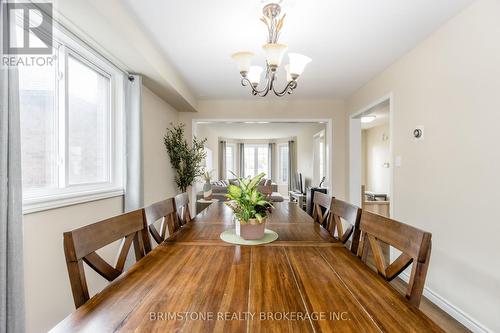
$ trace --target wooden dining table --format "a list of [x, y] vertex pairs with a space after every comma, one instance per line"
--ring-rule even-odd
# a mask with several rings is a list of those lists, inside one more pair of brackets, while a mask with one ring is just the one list
[[212, 204], [167, 240], [156, 248], [52, 329], [53, 332], [311, 332], [443, 332], [443, 330], [417, 308], [408, 303], [406, 299], [326, 231], [293, 203], [277, 203], [268, 219], [266, 227], [280, 235], [277, 240], [266, 245], [244, 246], [225, 243], [219, 238], [222, 231], [234, 227], [231, 210], [222, 203]]

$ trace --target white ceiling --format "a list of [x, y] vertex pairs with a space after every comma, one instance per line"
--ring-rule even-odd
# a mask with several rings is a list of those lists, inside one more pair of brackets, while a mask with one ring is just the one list
[[241, 139], [264, 140], [286, 138], [294, 137], [305, 131], [311, 130], [317, 130], [318, 132], [325, 128], [325, 124], [317, 123], [279, 123], [275, 122], [271, 123], [258, 123], [238, 122], [228, 123], [217, 122], [211, 123], [198, 124], [198, 131], [201, 133], [207, 133], [207, 129], [211, 133], [215, 133], [219, 137], [229, 139]]
[[[293, 0], [294, 4], [289, 10], [280, 41], [289, 44], [289, 52], [298, 52], [310, 56], [313, 60], [299, 81], [299, 86], [295, 92], [296, 98], [329, 98], [346, 97], [418, 44], [447, 20], [474, 0]], [[140, 0], [122, 0], [144, 28], [152, 37], [185, 79], [198, 98], [240, 98], [251, 97], [246, 88], [240, 86], [238, 70], [229, 55], [240, 50], [249, 50], [257, 53], [256, 62], [263, 66], [264, 60], [260, 46], [266, 42], [266, 27], [259, 21], [261, 0]]]

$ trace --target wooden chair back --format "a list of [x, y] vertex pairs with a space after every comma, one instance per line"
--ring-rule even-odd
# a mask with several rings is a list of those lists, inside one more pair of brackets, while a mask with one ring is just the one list
[[[423, 231], [408, 225], [385, 217], [364, 211], [363, 210], [360, 223], [361, 237], [361, 241], [358, 254], [365, 263], [369, 247], [371, 248], [378, 273], [388, 281], [392, 280], [412, 264], [412, 269], [406, 293], [406, 297], [414, 306], [419, 306], [424, 286], [430, 258], [431, 250], [431, 233]], [[388, 264], [384, 258], [379, 241], [386, 243], [402, 252], [400, 256], [392, 263]]]
[[[77, 309], [89, 299], [89, 294], [83, 265], [83, 261], [87, 264], [94, 270], [109, 281], [113, 281], [123, 272], [126, 259], [131, 245], [134, 244], [135, 256], [137, 261], [141, 259], [144, 255], [144, 249], [141, 237], [141, 233], [144, 227], [144, 211], [140, 209], [79, 228], [64, 233], [64, 249], [69, 277], [75, 305]], [[112, 266], [96, 253], [97, 250], [122, 238], [122, 240], [115, 264]]]
[[181, 226], [191, 221], [192, 219], [190, 212], [189, 205], [189, 197], [187, 193], [182, 193], [175, 196], [175, 203], [176, 209], [178, 216], [179, 221]]
[[[362, 210], [358, 207], [344, 201], [333, 198], [331, 202], [330, 217], [327, 228], [331, 235], [335, 238], [335, 230], [337, 230], [337, 239], [344, 244], [347, 242], [353, 233], [353, 236], [351, 243], [351, 252], [357, 255], [360, 236], [360, 222]], [[343, 220], [349, 223], [348, 227], [345, 231], [342, 221]]]
[[[148, 253], [152, 250], [150, 239], [148, 233], [149, 232], [157, 244], [161, 243], [179, 229], [181, 226], [178, 216], [174, 198], [170, 198], [156, 203], [144, 208], [146, 224], [147, 227], [144, 233], [144, 244], [145, 252]], [[158, 231], [154, 223], [159, 220], [161, 220]]]
[[330, 213], [331, 205], [333, 198], [326, 194], [319, 192], [314, 192], [313, 203], [313, 214], [312, 216], [314, 221], [326, 227]]

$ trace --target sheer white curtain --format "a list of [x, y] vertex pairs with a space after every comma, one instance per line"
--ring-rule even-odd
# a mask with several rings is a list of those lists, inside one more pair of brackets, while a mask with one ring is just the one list
[[238, 152], [239, 150], [239, 176], [242, 178], [246, 177], [245, 176], [245, 159], [244, 154], [245, 150], [244, 147], [245, 147], [244, 143], [241, 143], [237, 146], [239, 147]]
[[126, 118], [126, 175], [126, 189], [124, 199], [124, 209], [126, 212], [140, 208], [144, 205], [143, 158], [143, 132], [142, 109], [142, 77], [138, 75], [131, 75], [126, 82], [127, 82], [125, 102]]
[[219, 180], [223, 180], [226, 179], [226, 151], [226, 141], [221, 140], [219, 143], [219, 148], [218, 155], [219, 153], [218, 160], [218, 166]]
[[288, 173], [289, 171], [288, 178], [288, 187], [291, 192], [295, 189], [296, 181], [297, 164], [296, 151], [296, 145], [294, 141], [290, 140], [288, 143], [288, 154], [289, 152], [288, 161], [288, 167], [289, 165]]
[[274, 175], [276, 164], [275, 158], [275, 154], [276, 148], [275, 150], [276, 144], [274, 143], [269, 143], [268, 151], [268, 155], [269, 171], [267, 177], [269, 179], [273, 181], [276, 181], [276, 179], [273, 179], [275, 175]]
[[326, 176], [326, 148], [325, 135], [323, 130], [313, 136], [313, 182], [314, 186], [319, 186], [320, 183], [323, 177]]
[[[23, 272], [23, 238], [22, 205], [21, 155], [20, 132], [19, 89], [17, 67], [7, 68], [0, 64], [0, 333], [21, 333], [25, 331], [24, 293]], [[0, 26], [2, 30], [0, 37], [0, 47], [4, 46], [3, 29], [9, 26], [4, 20], [9, 20], [8, 15], [4, 15], [4, 9], [5, 0], [0, 0]]]

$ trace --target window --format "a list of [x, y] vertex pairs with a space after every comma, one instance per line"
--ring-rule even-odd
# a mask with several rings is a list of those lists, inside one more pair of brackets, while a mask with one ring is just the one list
[[58, 153], [57, 136], [57, 119], [55, 111], [56, 103], [56, 69], [50, 66], [36, 67], [19, 66], [20, 104], [21, 108], [20, 119], [22, 130], [22, 166], [23, 186], [26, 190], [30, 190], [57, 187], [57, 157]]
[[23, 193], [23, 204], [25, 213], [90, 200], [123, 194], [123, 101], [124, 74], [69, 35], [62, 28], [54, 27], [54, 52], [56, 56], [52, 65], [38, 66], [19, 66]]
[[232, 179], [236, 177], [231, 173], [237, 174], [236, 167], [235, 169], [236, 161], [236, 155], [235, 157], [236, 151], [236, 145], [234, 144], [226, 144], [226, 157], [225, 162], [226, 160], [226, 167], [225, 165], [226, 170], [226, 174], [225, 179]]
[[278, 145], [278, 165], [279, 169], [278, 176], [278, 181], [281, 185], [285, 185], [288, 184], [289, 166], [289, 148], [287, 143], [282, 143]]
[[268, 145], [250, 145], [244, 144], [244, 177], [249, 177], [247, 176], [253, 177], [263, 172], [267, 175], [269, 174], [269, 151]]
[[109, 181], [109, 171], [108, 159], [109, 143], [107, 139], [110, 135], [109, 124], [110, 113], [109, 102], [110, 79], [74, 57], [69, 55], [68, 60], [68, 134], [68, 183], [71, 185], [89, 183], [99, 183]]

